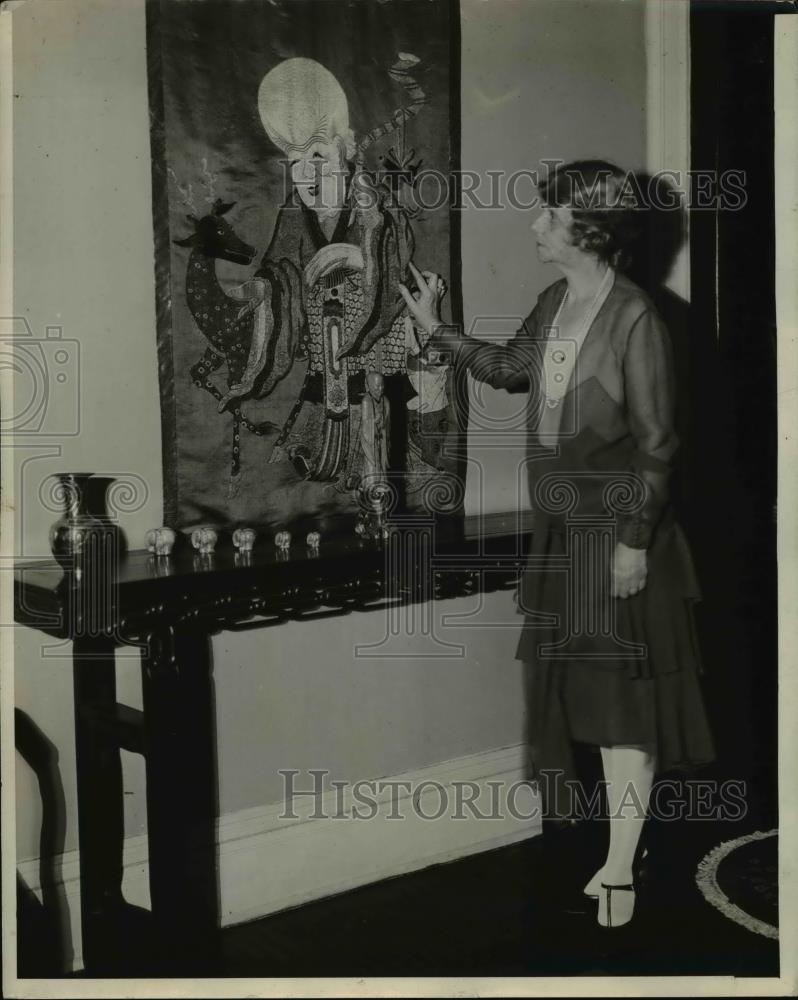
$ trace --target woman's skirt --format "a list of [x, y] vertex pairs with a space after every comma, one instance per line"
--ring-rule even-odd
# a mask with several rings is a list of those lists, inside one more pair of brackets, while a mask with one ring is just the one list
[[701, 661], [692, 608], [701, 595], [689, 547], [680, 526], [673, 522], [658, 529], [647, 553], [647, 581], [642, 591], [626, 599], [610, 596], [610, 544], [585, 530], [549, 530], [538, 563], [526, 568], [520, 586], [521, 605], [526, 617], [516, 657], [524, 662], [527, 711], [527, 739], [531, 776], [543, 781], [547, 812], [553, 814], [556, 788], [557, 814], [570, 813], [566, 782], [576, 780], [573, 741], [601, 747], [638, 746], [655, 756], [657, 772], [693, 768], [714, 760], [714, 748], [700, 688]]

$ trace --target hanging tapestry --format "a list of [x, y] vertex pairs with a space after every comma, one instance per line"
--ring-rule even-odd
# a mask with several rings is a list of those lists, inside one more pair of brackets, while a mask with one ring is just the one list
[[441, 274], [448, 284], [451, 320], [461, 323], [459, 237], [450, 186], [459, 162], [458, 8], [454, 0], [148, 0], [148, 45], [159, 368], [162, 415], [166, 522], [176, 526], [252, 524], [286, 525], [356, 511], [370, 479], [388, 480], [400, 510], [462, 511], [465, 416], [455, 404], [454, 374], [446, 356], [427, 353], [425, 335], [411, 324], [398, 284], [415, 285], [409, 264]]

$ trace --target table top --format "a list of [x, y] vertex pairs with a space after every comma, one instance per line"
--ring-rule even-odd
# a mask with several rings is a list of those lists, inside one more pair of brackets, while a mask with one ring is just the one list
[[[358, 536], [350, 525], [325, 532], [318, 550], [307, 547], [304, 534], [294, 535], [288, 551], [278, 550], [269, 534], [259, 534], [252, 553], [239, 553], [233, 546], [230, 533], [221, 533], [214, 552], [204, 557], [193, 549], [187, 536], [180, 534], [171, 556], [156, 556], [143, 549], [122, 552], [108, 562], [106, 573], [66, 572], [53, 558], [19, 562], [15, 568], [15, 621], [54, 635], [72, 638], [85, 627], [86, 608], [100, 608], [105, 624], [101, 631], [141, 633], [156, 621], [192, 618], [221, 629], [258, 615], [285, 618], [306, 617], [323, 608], [345, 610], [380, 606], [384, 601], [419, 600], [505, 588], [511, 584], [524, 560], [532, 520], [528, 511], [435, 519], [396, 519], [387, 542]], [[398, 567], [409, 560], [426, 568], [409, 582]]]

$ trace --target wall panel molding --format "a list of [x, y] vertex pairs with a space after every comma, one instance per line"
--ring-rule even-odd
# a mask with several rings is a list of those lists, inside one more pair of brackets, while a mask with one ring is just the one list
[[[524, 745], [515, 745], [473, 754], [385, 778], [367, 780], [367, 784], [384, 783], [372, 796], [377, 807], [360, 804], [350, 790], [296, 798], [291, 811], [297, 818], [283, 819], [284, 805], [280, 802], [221, 816], [217, 826], [223, 928], [388, 878], [528, 839], [541, 833], [540, 816], [524, 819], [535, 812], [538, 800], [524, 783]], [[53, 869], [61, 874], [58, 887], [67, 903], [74, 960], [70, 972], [81, 969], [79, 852], [75, 849], [54, 860]], [[140, 834], [125, 841], [123, 891], [127, 902], [149, 908], [147, 837]], [[32, 859], [17, 866], [26, 884], [40, 898], [39, 859]], [[476, 812], [491, 813], [494, 800], [501, 818], [478, 818], [463, 801], [473, 796]], [[311, 789], [313, 779], [308, 773], [296, 776], [296, 789]], [[406, 786], [420, 793], [415, 807]], [[356, 808], [374, 818], [351, 818]], [[447, 808], [440, 819], [422, 817], [435, 816], [444, 801]], [[508, 794], [514, 797], [513, 816], [508, 808]], [[346, 818], [331, 818], [341, 811]]]

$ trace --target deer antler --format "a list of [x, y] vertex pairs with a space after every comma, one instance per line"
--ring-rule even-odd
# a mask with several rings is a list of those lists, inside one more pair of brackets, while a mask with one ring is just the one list
[[232, 209], [236, 203], [235, 202], [227, 203], [223, 202], [221, 198], [217, 198], [212, 207], [212, 213], [218, 216], [222, 216]]
[[181, 185], [173, 168], [169, 167], [168, 171], [182, 197], [182, 204], [195, 211], [198, 209], [194, 201], [193, 185], [189, 182], [186, 186]]
[[201, 161], [202, 167], [202, 172], [206, 180], [204, 185], [207, 189], [207, 193], [204, 200], [211, 205], [215, 201], [215, 183], [218, 179], [218, 175], [213, 173], [208, 167], [208, 161], [207, 157], [203, 157]]

